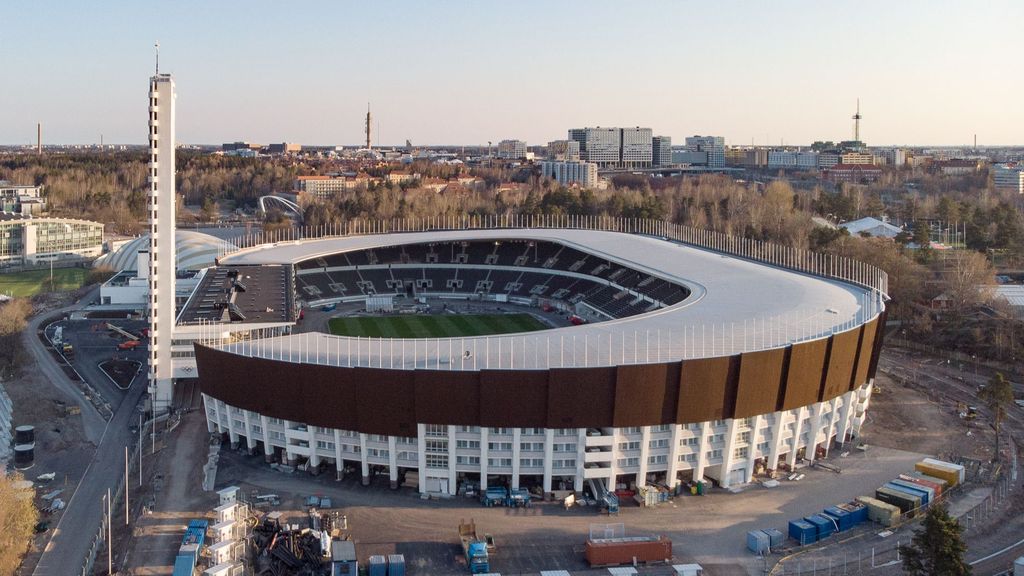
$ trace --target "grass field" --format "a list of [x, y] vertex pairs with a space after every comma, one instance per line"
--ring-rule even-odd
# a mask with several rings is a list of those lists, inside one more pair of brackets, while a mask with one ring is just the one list
[[421, 315], [335, 318], [328, 321], [331, 334], [350, 336], [398, 338], [437, 338], [471, 336], [535, 331], [548, 328], [530, 314], [484, 314], [482, 315]]
[[[29, 297], [43, 291], [49, 282], [50, 274], [49, 269], [12, 273], [0, 273], [0, 293], [16, 297]], [[83, 268], [55, 268], [53, 271], [54, 291], [65, 291], [74, 290], [81, 287], [87, 279], [88, 270]]]

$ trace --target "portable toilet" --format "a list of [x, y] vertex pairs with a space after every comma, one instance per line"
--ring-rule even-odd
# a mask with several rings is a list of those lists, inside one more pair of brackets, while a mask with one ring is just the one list
[[776, 549], [784, 544], [785, 536], [782, 532], [776, 529], [764, 529], [763, 531], [769, 538], [769, 544], [772, 549]]
[[382, 555], [373, 555], [369, 557], [369, 568], [368, 572], [369, 576], [387, 576], [387, 564], [386, 557]]
[[237, 497], [239, 490], [239, 486], [230, 486], [217, 491], [220, 505], [229, 504], [233, 504], [237, 502]]
[[400, 554], [393, 554], [387, 556], [388, 564], [387, 576], [405, 576], [405, 562], [404, 555]]
[[235, 559], [232, 557], [234, 544], [234, 540], [225, 540], [208, 547], [208, 551], [211, 559], [211, 563], [215, 565], [229, 562]]

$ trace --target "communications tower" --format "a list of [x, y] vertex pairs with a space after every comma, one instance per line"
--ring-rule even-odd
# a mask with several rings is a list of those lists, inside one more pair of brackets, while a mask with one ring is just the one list
[[856, 113], [851, 117], [854, 121], [854, 142], [860, 142], [859, 127], [859, 123], [862, 118], [859, 109], [859, 97], [857, 101]]
[[368, 104], [365, 122], [366, 145], [366, 149], [372, 149], [371, 142], [371, 115], [369, 102]]

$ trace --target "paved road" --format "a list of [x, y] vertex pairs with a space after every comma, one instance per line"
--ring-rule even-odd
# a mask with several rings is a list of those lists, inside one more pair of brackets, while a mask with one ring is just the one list
[[[82, 409], [83, 424], [87, 436], [98, 445], [91, 462], [62, 515], [33, 573], [37, 576], [65, 576], [76, 573], [83, 562], [92, 538], [97, 530], [102, 517], [101, 500], [109, 487], [113, 491], [124, 472], [124, 449], [134, 438], [128, 426], [137, 422], [136, 406], [147, 388], [138, 380], [119, 404], [113, 406], [114, 414], [109, 423], [104, 423], [92, 406], [82, 398], [78, 390], [55, 363], [35, 334], [42, 318], [34, 318], [24, 333], [25, 349], [36, 359], [40, 372], [61, 388], [72, 392]], [[81, 302], [88, 303], [96, 296], [91, 291]], [[83, 307], [76, 305], [58, 311], [65, 312]]]

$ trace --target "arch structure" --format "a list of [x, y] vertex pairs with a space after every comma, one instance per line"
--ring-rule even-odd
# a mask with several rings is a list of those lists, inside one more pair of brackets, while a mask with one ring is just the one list
[[260, 212], [265, 214], [269, 204], [271, 207], [276, 206], [286, 212], [292, 214], [301, 221], [303, 217], [303, 213], [300, 207], [294, 202], [282, 197], [270, 195], [265, 195], [258, 198], [258, 207]]
[[859, 284], [771, 265], [657, 236], [605, 231], [551, 228], [429, 231], [341, 237], [258, 246], [224, 257], [219, 265], [238, 270], [251, 266], [292, 266], [296, 300], [310, 305], [378, 299], [457, 298], [559, 308], [588, 319], [585, 324], [513, 335], [418, 339], [353, 338], [310, 332], [236, 341], [198, 340], [195, 353], [209, 428], [268, 457], [317, 470], [357, 468], [366, 481], [374, 471], [386, 472], [395, 485], [411, 478], [423, 493], [455, 493], [463, 484], [581, 490], [587, 483], [595, 493], [625, 485], [710, 479], [729, 487], [819, 458], [857, 437], [865, 418], [882, 341], [886, 302], [880, 292]]

